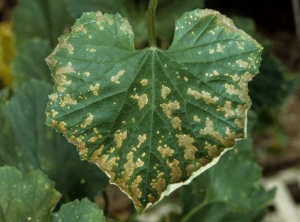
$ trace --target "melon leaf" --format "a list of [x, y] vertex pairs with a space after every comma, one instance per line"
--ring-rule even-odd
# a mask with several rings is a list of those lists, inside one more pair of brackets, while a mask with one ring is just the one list
[[167, 50], [152, 46], [142, 50], [135, 50], [132, 29], [127, 20], [118, 15], [104, 14], [100, 12], [86, 13], [78, 20], [70, 33], [60, 37], [58, 45], [52, 54], [46, 59], [55, 80], [55, 92], [50, 95], [47, 110], [47, 124], [53, 126], [65, 135], [69, 141], [77, 145], [81, 158], [93, 161], [110, 176], [111, 182], [116, 184], [133, 199], [136, 209], [141, 212], [150, 205], [184, 184], [188, 184], [192, 179], [214, 164], [225, 150], [234, 146], [236, 139], [246, 138], [246, 114], [250, 104], [248, 93], [248, 83], [258, 72], [262, 47], [244, 32], [236, 28], [230, 19], [213, 10], [198, 10], [184, 14], [176, 23], [173, 42]]

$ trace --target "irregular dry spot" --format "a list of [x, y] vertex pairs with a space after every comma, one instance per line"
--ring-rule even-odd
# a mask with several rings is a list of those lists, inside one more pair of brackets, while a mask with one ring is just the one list
[[148, 79], [142, 79], [140, 82], [140, 83], [142, 86], [146, 86], [148, 83]]
[[162, 146], [158, 146], [158, 150], [161, 154], [163, 158], [169, 157], [173, 155], [174, 151], [174, 150], [170, 148], [167, 144], [164, 144], [163, 148]]
[[116, 144], [117, 148], [121, 148], [122, 146], [123, 141], [127, 138], [127, 130], [126, 130], [123, 132], [122, 133], [119, 129], [115, 134], [114, 136], [114, 140]]
[[170, 88], [163, 85], [162, 84], [161, 94], [162, 98], [165, 99], [166, 99], [167, 96], [171, 93], [171, 89]]
[[64, 107], [66, 105], [76, 105], [77, 103], [77, 101], [71, 98], [70, 94], [66, 94], [63, 98], [60, 103], [61, 107]]
[[101, 84], [97, 83], [93, 86], [93, 85], [90, 86], [90, 90], [92, 91], [95, 96], [98, 96], [98, 92], [100, 87], [100, 85]]
[[171, 169], [172, 169], [171, 174], [171, 183], [175, 183], [179, 181], [179, 180], [182, 176], [182, 171], [179, 165], [179, 161], [175, 159], [174, 158], [173, 162], [172, 162], [168, 164]]
[[140, 110], [146, 105], [148, 104], [148, 98], [147, 94], [143, 94], [140, 96], [139, 97], [136, 93], [134, 96], [132, 94], [131, 98], [136, 100], [138, 101], [138, 105]]
[[232, 108], [232, 103], [230, 101], [226, 101], [224, 107], [219, 106], [217, 107], [217, 111], [222, 111], [224, 112], [224, 116], [227, 117], [235, 116], [235, 113], [233, 109]]
[[195, 90], [192, 90], [190, 87], [187, 92], [188, 95], [192, 96], [197, 100], [199, 99], [203, 99], [204, 100], [206, 104], [213, 104], [217, 102], [218, 101], [218, 97], [214, 97], [212, 98], [210, 93], [203, 91], [201, 93]]
[[90, 113], [88, 113], [88, 117], [84, 120], [84, 123], [80, 125], [82, 127], [80, 128], [85, 128], [91, 124], [93, 120], [94, 117], [95, 116]]
[[184, 153], [184, 158], [187, 160], [194, 160], [195, 158], [195, 154], [197, 150], [197, 148], [192, 144], [195, 142], [194, 137], [193, 139], [190, 135], [182, 134], [180, 135], [176, 134], [177, 139], [178, 137], [178, 142], [179, 146], [183, 146], [185, 148]]
[[163, 111], [167, 116], [168, 118], [172, 118], [172, 114], [174, 111], [179, 109], [180, 107], [180, 106], [179, 102], [175, 100], [174, 102], [170, 101], [168, 103], [164, 103], [160, 105], [162, 107]]
[[111, 81], [117, 84], [120, 84], [119, 78], [125, 73], [125, 70], [120, 70], [117, 74], [117, 75], [111, 77]]

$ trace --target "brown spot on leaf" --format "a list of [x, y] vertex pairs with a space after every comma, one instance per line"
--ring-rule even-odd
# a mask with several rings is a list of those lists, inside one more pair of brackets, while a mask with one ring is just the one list
[[182, 176], [182, 171], [179, 166], [179, 161], [175, 159], [174, 158], [173, 162], [172, 162], [168, 164], [172, 171], [171, 172], [171, 181], [169, 182], [174, 183], [175, 183], [179, 181], [179, 180]]
[[181, 146], [185, 147], [184, 153], [184, 158], [187, 160], [191, 160], [195, 159], [195, 154], [197, 150], [197, 149], [193, 144], [195, 140], [190, 135], [182, 134], [180, 135], [176, 134], [177, 139], [178, 137], [178, 142], [179, 146]]
[[123, 141], [127, 138], [127, 130], [126, 130], [123, 132], [122, 133], [119, 129], [115, 134], [114, 136], [114, 140], [116, 144], [117, 149], [118, 148], [121, 148], [122, 146]]
[[164, 144], [163, 148], [162, 146], [158, 146], [158, 150], [161, 154], [163, 158], [169, 157], [173, 155], [174, 151], [174, 150], [170, 148], [167, 144]]
[[137, 100], [138, 102], [139, 109], [141, 109], [146, 105], [148, 104], [148, 98], [147, 94], [143, 94], [140, 96], [139, 97], [136, 93], [133, 97], [132, 95], [131, 98]]
[[80, 128], [85, 128], [91, 124], [93, 120], [94, 117], [95, 116], [90, 113], [88, 113], [88, 117], [85, 119], [84, 123], [80, 125], [82, 127]]
[[164, 103], [160, 105], [162, 107], [163, 111], [167, 116], [169, 118], [173, 117], [172, 116], [172, 112], [173, 114], [174, 110], [178, 110], [180, 107], [180, 106], [179, 102], [175, 100], [174, 102], [170, 101], [168, 103]]
[[188, 95], [193, 96], [196, 100], [201, 99], [203, 99], [204, 100], [206, 104], [213, 104], [217, 102], [218, 101], [218, 97], [214, 97], [212, 98], [210, 93], [203, 91], [200, 93], [198, 91], [194, 90], [193, 91], [190, 87], [187, 92]]

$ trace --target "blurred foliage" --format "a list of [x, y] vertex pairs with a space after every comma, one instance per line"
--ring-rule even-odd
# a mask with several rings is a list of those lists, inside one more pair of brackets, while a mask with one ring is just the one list
[[98, 170], [96, 165], [85, 161], [81, 161], [74, 145], [68, 142], [62, 135], [55, 132], [55, 130], [45, 125], [45, 121], [46, 117], [44, 112], [48, 98], [48, 95], [52, 92], [52, 88], [49, 84], [35, 80], [31, 80], [15, 90], [14, 94], [9, 100], [7, 97], [8, 90], [3, 90], [0, 95], [1, 104], [0, 105], [0, 120], [4, 123], [4, 127], [0, 134], [1, 141], [0, 146], [0, 166], [7, 165], [16, 167], [24, 173], [27, 173], [35, 169], [39, 169], [48, 175], [50, 179], [56, 183], [56, 189], [63, 194], [62, 203], [79, 198], [88, 197], [92, 200], [103, 191], [108, 182], [108, 178], [103, 172]]
[[[27, 172], [38, 168], [48, 175], [50, 179], [56, 182], [56, 189], [63, 194], [62, 203], [88, 196], [91, 200], [103, 191], [109, 179], [103, 174], [91, 174], [97, 166], [80, 160], [75, 146], [67, 142], [64, 137], [44, 125], [45, 119], [44, 110], [48, 95], [52, 90], [52, 80], [49, 70], [44, 61], [45, 57], [53, 50], [57, 43], [57, 38], [69, 30], [75, 19], [82, 15], [82, 11], [89, 11], [118, 12], [129, 19], [135, 33], [135, 43], [137, 48], [147, 47], [146, 28], [146, 13], [148, 1], [140, 0], [101, 1], [91, 0], [21, 0], [13, 12], [13, 35], [11, 22], [0, 23], [0, 90], [0, 121], [1, 125], [0, 138], [0, 166], [7, 165], [14, 166], [23, 172]], [[238, 143], [239, 147], [225, 153], [219, 164], [194, 181], [190, 186], [186, 186], [181, 192], [184, 214], [198, 207], [193, 216], [197, 222], [200, 216], [205, 221], [259, 221], [265, 213], [265, 209], [274, 192], [265, 192], [258, 183], [261, 174], [251, 155], [251, 140], [242, 143]], [[293, 82], [286, 80], [284, 68], [272, 52], [272, 42], [261, 36], [256, 30], [254, 22], [250, 18], [232, 17], [236, 26], [244, 30], [264, 46], [260, 71], [250, 84], [250, 93], [253, 103], [252, 109], [249, 113], [254, 119], [249, 123], [255, 126], [256, 132], [264, 128], [272, 128], [275, 132], [285, 136], [281, 144], [285, 143], [286, 136], [279, 126], [276, 120], [278, 113], [277, 109], [294, 88]], [[174, 22], [183, 12], [198, 8], [205, 7], [204, 1], [198, 1], [160, 0], [157, 10], [157, 22], [158, 38], [162, 47], [166, 48], [171, 44], [174, 27]], [[236, 169], [239, 163], [245, 170], [243, 175], [234, 169], [225, 171], [226, 167], [231, 163]], [[234, 188], [225, 186], [230, 181], [241, 181], [242, 187], [236, 182]], [[223, 199], [230, 188], [233, 202]], [[239, 198], [243, 187], [249, 192], [244, 193], [248, 199]], [[214, 201], [204, 202], [208, 195], [213, 196]], [[225, 175], [216, 182], [216, 175]], [[6, 85], [14, 87], [1, 89]], [[177, 215], [175, 221], [183, 217]], [[236, 204], [236, 197], [240, 204]], [[236, 155], [237, 151], [242, 156]], [[255, 182], [251, 184], [250, 179]]]
[[183, 206], [183, 216], [186, 220], [181, 221], [218, 222], [225, 221], [261, 221], [266, 212], [265, 208], [270, 204], [274, 196], [274, 191], [265, 191], [260, 182], [261, 174], [261, 169], [256, 163], [251, 153], [252, 147], [252, 143], [250, 139], [238, 141], [234, 148], [223, 155], [218, 163], [198, 177], [188, 186], [183, 187], [181, 191], [181, 195]]

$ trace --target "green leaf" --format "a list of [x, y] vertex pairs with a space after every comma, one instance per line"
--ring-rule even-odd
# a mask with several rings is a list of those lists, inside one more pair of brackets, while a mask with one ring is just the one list
[[214, 166], [198, 177], [194, 179], [192, 183], [181, 190], [181, 196], [183, 208], [183, 221], [200, 221], [204, 221], [209, 222], [216, 221], [261, 221], [257, 218], [263, 217], [265, 213], [265, 209], [274, 197], [274, 191], [265, 191], [261, 184], [261, 170], [254, 160], [252, 153], [252, 143], [250, 139], [239, 141], [234, 148], [223, 155], [218, 164]]
[[[5, 165], [11, 165], [26, 173], [34, 169], [40, 169], [48, 175], [50, 179], [56, 182], [56, 187], [63, 195], [62, 202], [88, 196], [91, 199], [103, 191], [108, 182], [108, 178], [103, 172], [99, 171], [94, 163], [90, 163], [86, 161], [81, 161], [74, 145], [70, 144], [62, 135], [56, 133], [54, 129], [45, 125], [46, 116], [45, 111], [48, 95], [53, 90], [49, 84], [35, 80], [31, 80], [17, 89], [11, 99], [7, 101], [7, 96], [0, 97], [0, 121], [4, 124], [0, 133], [0, 161], [0, 166]], [[8, 93], [3, 91], [0, 95], [4, 95]]]
[[79, 222], [94, 221], [101, 222], [105, 222], [105, 219], [103, 214], [101, 210], [93, 203], [91, 203], [88, 199], [84, 199], [80, 201], [76, 200], [74, 202], [63, 205], [62, 206], [58, 212], [53, 214], [53, 216], [51, 222], [75, 222], [75, 221]]
[[0, 221], [46, 221], [50, 221], [50, 214], [59, 199], [61, 194], [54, 189], [54, 183], [49, 180], [42, 172], [38, 170], [30, 173], [24, 177], [17, 169], [10, 167], [0, 167]]
[[16, 56], [12, 64], [12, 68], [14, 79], [14, 85], [17, 89], [22, 83], [26, 82], [32, 78], [43, 81], [51, 83], [52, 81], [49, 69], [45, 63], [45, 59], [49, 54], [52, 50], [49, 44], [49, 41], [38, 38], [35, 38], [30, 40], [20, 47], [19, 53]]
[[17, 40], [18, 46], [34, 37], [39, 37], [50, 41], [52, 47], [57, 44], [57, 39], [63, 32], [67, 25], [69, 21], [69, 17], [66, 9], [64, 1], [60, 0], [20, 0], [14, 10], [13, 13], [14, 30]]
[[[9, 99], [10, 93], [7, 87], [1, 91], [0, 92], [0, 121], [1, 125], [0, 138], [0, 166], [9, 165], [13, 165], [20, 169], [21, 168], [26, 168], [27, 172], [31, 170], [27, 167], [31, 167], [30, 166], [26, 160], [21, 154], [20, 149], [16, 141], [16, 137], [15, 137], [11, 123], [7, 117], [4, 112], [6, 105]], [[26, 163], [26, 167], [24, 165], [25, 161]], [[15, 163], [15, 165], [13, 164], [11, 163]]]
[[155, 47], [150, 47], [143, 50], [135, 50], [133, 42], [133, 32], [127, 20], [118, 15], [95, 13], [86, 13], [77, 21], [70, 34], [60, 37], [58, 46], [47, 60], [56, 82], [55, 91], [50, 97], [47, 109], [47, 124], [54, 126], [58, 131], [63, 132], [69, 141], [77, 145], [81, 158], [93, 161], [111, 177], [111, 182], [115, 183], [130, 196], [139, 212], [180, 186], [184, 183], [188, 183], [196, 176], [215, 163], [223, 150], [232, 147], [237, 139], [245, 137], [246, 112], [250, 105], [247, 84], [258, 71], [261, 49], [260, 45], [242, 31], [235, 28], [231, 20], [212, 10], [196, 10], [185, 14], [176, 22], [176, 28], [173, 42], [169, 49], [165, 51]]

